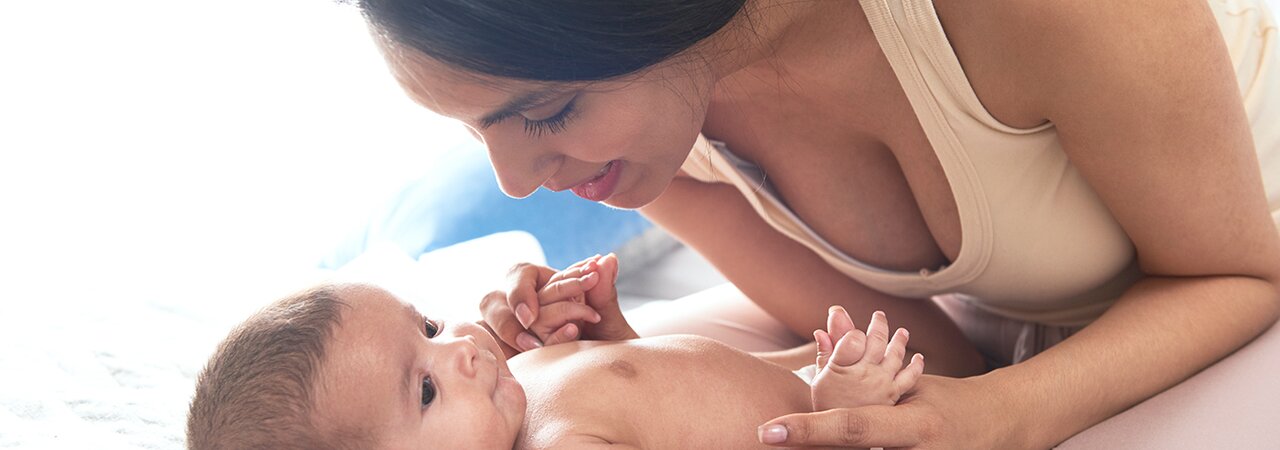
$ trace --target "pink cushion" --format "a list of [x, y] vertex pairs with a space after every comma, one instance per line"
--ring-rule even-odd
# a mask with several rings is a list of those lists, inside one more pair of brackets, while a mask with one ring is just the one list
[[1058, 449], [1088, 449], [1111, 448], [1140, 449], [1203, 448], [1280, 448], [1280, 326], [1274, 326], [1256, 340], [1221, 361], [1168, 390], [1067, 440]]

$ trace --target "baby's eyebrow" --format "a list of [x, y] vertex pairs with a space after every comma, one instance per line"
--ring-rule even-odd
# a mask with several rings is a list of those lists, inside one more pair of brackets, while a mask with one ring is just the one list
[[[401, 389], [403, 401], [409, 408], [409, 412], [418, 411], [419, 406], [415, 400], [415, 389], [420, 389], [420, 380], [416, 380], [414, 367], [415, 359], [411, 357], [405, 362], [405, 366], [402, 368], [403, 378], [401, 385]], [[422, 321], [425, 317], [416, 308], [413, 304], [407, 304], [407, 310], [413, 318], [413, 322], [419, 325], [417, 326], [419, 333], [424, 332]]]
[[414, 305], [409, 304], [407, 309], [409, 313], [415, 322], [421, 323], [427, 317], [418, 311]]
[[402, 402], [404, 403], [410, 408], [409, 411], [412, 411], [417, 408], [413, 401], [413, 387], [415, 383], [413, 373], [412, 366], [408, 366], [403, 372], [404, 373], [403, 378], [404, 380], [401, 384]]

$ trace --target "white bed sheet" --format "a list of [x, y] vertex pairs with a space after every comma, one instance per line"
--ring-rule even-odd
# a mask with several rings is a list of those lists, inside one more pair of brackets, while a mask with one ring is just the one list
[[9, 314], [0, 314], [0, 434], [0, 448], [61, 449], [182, 449], [186, 414], [195, 378], [215, 347], [235, 325], [272, 300], [321, 281], [334, 280], [378, 283], [418, 306], [424, 313], [459, 319], [476, 319], [478, 302], [483, 293], [501, 287], [507, 269], [516, 262], [543, 262], [543, 255], [532, 235], [516, 232], [495, 235], [431, 252], [416, 261], [390, 246], [373, 246], [371, 250], [338, 272], [304, 268], [227, 280], [217, 285], [176, 286], [168, 295], [149, 294], [131, 298], [128, 293], [62, 296], [60, 302], [12, 303]]

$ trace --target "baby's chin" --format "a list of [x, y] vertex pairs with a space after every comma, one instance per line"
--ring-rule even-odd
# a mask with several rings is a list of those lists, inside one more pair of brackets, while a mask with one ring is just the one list
[[521, 384], [508, 373], [499, 375], [495, 389], [495, 402], [503, 413], [511, 429], [518, 430], [522, 428], [527, 406], [527, 397]]

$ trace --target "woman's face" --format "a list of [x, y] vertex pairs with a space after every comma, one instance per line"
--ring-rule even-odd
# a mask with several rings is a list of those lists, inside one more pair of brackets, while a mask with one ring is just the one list
[[687, 156], [702, 127], [714, 80], [710, 70], [698, 70], [684, 65], [666, 64], [620, 81], [581, 83], [549, 83], [501, 79], [464, 72], [408, 49], [379, 40], [394, 76], [411, 98], [432, 111], [464, 122], [476, 137], [486, 144], [501, 189], [511, 197], [524, 198], [541, 186], [556, 191], [570, 189], [581, 197], [621, 208], [638, 208], [653, 201], [664, 191]]

